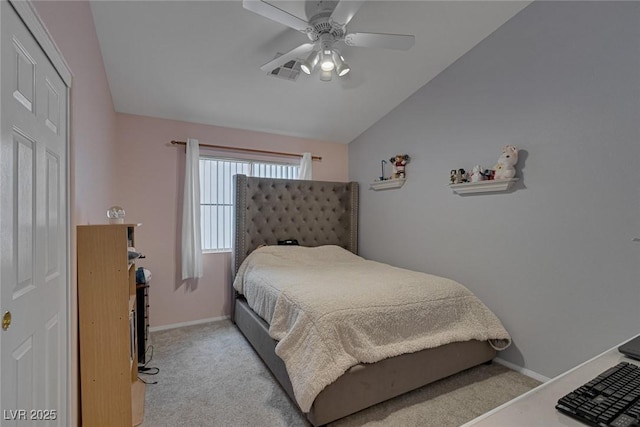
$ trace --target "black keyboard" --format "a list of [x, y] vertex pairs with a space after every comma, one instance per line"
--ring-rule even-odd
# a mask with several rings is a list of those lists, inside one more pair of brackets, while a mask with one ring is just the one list
[[600, 374], [592, 380], [558, 400], [556, 408], [563, 413], [575, 418], [588, 425], [602, 427], [623, 427], [640, 426], [640, 369], [637, 365], [626, 362], [622, 362]]

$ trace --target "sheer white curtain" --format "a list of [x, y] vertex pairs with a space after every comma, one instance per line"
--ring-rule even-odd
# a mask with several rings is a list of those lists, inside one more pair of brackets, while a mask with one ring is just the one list
[[199, 162], [199, 147], [198, 140], [194, 139], [188, 139], [186, 146], [185, 181], [184, 186], [183, 207], [182, 230], [182, 280], [195, 279], [202, 277], [202, 259], [201, 236], [200, 207], [200, 185]]
[[307, 152], [303, 154], [300, 164], [299, 175], [298, 179], [303, 180], [312, 180], [312, 154]]

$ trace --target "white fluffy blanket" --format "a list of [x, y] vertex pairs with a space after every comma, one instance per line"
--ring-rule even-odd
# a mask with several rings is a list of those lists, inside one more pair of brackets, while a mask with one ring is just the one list
[[271, 337], [278, 341], [276, 353], [285, 363], [301, 411], [308, 412], [316, 396], [351, 367], [359, 363], [372, 363], [387, 358], [455, 342], [471, 340], [490, 340], [495, 349], [502, 350], [510, 344], [510, 337], [496, 316], [464, 286], [452, 280], [363, 259], [337, 246], [325, 246], [314, 248], [290, 246], [261, 247], [248, 256], [240, 267], [234, 282], [235, 289], [244, 294], [250, 307], [269, 323]]

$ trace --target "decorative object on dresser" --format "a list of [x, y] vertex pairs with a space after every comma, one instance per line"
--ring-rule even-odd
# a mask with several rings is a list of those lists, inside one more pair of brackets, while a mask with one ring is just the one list
[[110, 224], [123, 224], [125, 216], [125, 211], [121, 206], [114, 205], [107, 210], [106, 215], [108, 219]]
[[77, 227], [77, 247], [80, 372], [80, 389], [82, 421], [84, 426], [101, 427], [120, 427], [135, 426], [142, 423], [144, 414], [145, 385], [138, 380], [137, 345], [136, 269], [134, 260], [128, 258], [128, 248], [133, 247], [135, 224], [113, 224], [109, 225], [82, 225]]

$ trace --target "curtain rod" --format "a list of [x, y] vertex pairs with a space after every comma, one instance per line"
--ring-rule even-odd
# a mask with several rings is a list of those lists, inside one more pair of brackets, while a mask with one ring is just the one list
[[[254, 149], [223, 146], [207, 144], [198, 144], [203, 147], [204, 147], [236, 151], [245, 152], [257, 153], [264, 154], [269, 154], [281, 156], [296, 157], [303, 157], [299, 154], [282, 152]], [[186, 141], [178, 141], [172, 140], [170, 144], [179, 145], [186, 145]], [[322, 160], [322, 156], [312, 156], [312, 159], [320, 161]]]

